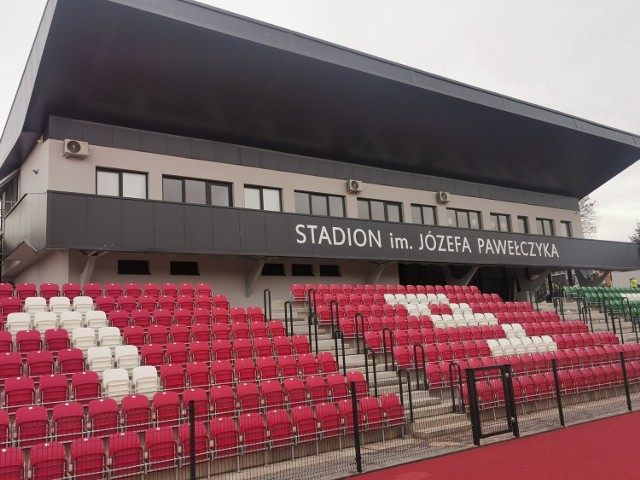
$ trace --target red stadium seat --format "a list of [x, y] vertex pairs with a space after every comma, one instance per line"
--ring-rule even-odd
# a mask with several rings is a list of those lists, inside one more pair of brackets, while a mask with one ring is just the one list
[[117, 402], [111, 398], [101, 398], [89, 402], [88, 407], [88, 430], [93, 436], [104, 437], [117, 432], [119, 425], [119, 416]]
[[53, 407], [57, 403], [69, 401], [69, 391], [66, 376], [61, 374], [53, 374], [51, 375], [46, 375], [41, 377], [39, 382], [40, 402], [49, 409]]
[[56, 441], [64, 442], [74, 440], [72, 439], [81, 438], [85, 433], [86, 428], [83, 407], [80, 403], [74, 402], [66, 402], [57, 404], [53, 406], [52, 425], [53, 429], [52, 434]]
[[140, 475], [143, 461], [143, 455], [139, 437], [137, 433], [132, 431], [127, 431], [109, 436], [109, 462], [111, 466], [112, 475], [116, 477], [135, 475]]
[[126, 431], [141, 432], [148, 428], [151, 420], [151, 416], [148, 397], [144, 395], [130, 395], [124, 397], [121, 402], [121, 418], [123, 427]]
[[27, 377], [13, 377], [11, 378], [7, 378], [4, 385], [4, 406], [8, 409], [9, 413], [13, 413], [18, 407], [31, 405], [35, 403], [35, 392], [34, 379]]
[[84, 480], [100, 480], [106, 476], [106, 458], [103, 441], [99, 438], [95, 437], [89, 437], [72, 440], [70, 451], [70, 466], [76, 478]]
[[244, 452], [250, 452], [263, 450], [267, 448], [267, 431], [262, 416], [256, 413], [244, 413], [239, 416], [238, 421], [238, 430], [243, 440]]
[[216, 459], [224, 458], [237, 455], [239, 451], [240, 441], [240, 435], [234, 419], [230, 417], [218, 417], [210, 422], [210, 438], [212, 445], [213, 457]]
[[45, 480], [62, 478], [66, 478], [67, 472], [67, 460], [64, 446], [61, 443], [55, 442], [49, 443], [41, 443], [32, 447], [30, 455], [30, 460], [31, 480]]
[[212, 418], [221, 417], [230, 417], [234, 416], [235, 412], [236, 399], [231, 386], [229, 385], [215, 385], [210, 389], [209, 394]]
[[165, 426], [153, 428], [145, 430], [145, 458], [147, 462], [147, 472], [169, 469], [177, 467], [177, 445], [174, 436], [173, 430], [169, 427]]
[[171, 391], [157, 392], [153, 398], [153, 403], [152, 407], [156, 421], [159, 426], [177, 426], [180, 420], [180, 406], [178, 393]]
[[17, 409], [15, 413], [15, 430], [17, 446], [24, 447], [46, 442], [49, 434], [49, 423], [48, 414], [46, 408], [41, 406], [25, 406]]

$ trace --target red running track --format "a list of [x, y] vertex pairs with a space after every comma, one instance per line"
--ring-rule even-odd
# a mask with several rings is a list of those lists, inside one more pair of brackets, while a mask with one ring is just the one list
[[638, 452], [638, 438], [640, 434], [640, 412], [582, 424], [562, 429], [485, 446], [457, 453], [353, 477], [358, 480], [504, 480], [640, 480], [640, 456]]

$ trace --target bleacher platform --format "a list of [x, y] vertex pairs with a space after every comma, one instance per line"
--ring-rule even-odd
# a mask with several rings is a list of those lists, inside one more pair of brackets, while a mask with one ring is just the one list
[[[266, 319], [263, 308], [231, 306], [225, 295], [213, 292], [208, 284], [85, 284], [43, 284], [1, 285], [0, 386], [2, 405], [0, 420], [0, 473], [14, 473], [17, 478], [57, 478], [70, 474], [87, 478], [115, 477], [168, 470], [186, 465], [189, 453], [189, 405], [193, 401], [198, 462], [210, 473], [212, 465], [225, 465], [215, 472], [240, 469], [242, 455], [283, 447], [296, 448], [315, 443], [317, 448], [304, 448], [304, 455], [316, 454], [319, 443], [347, 436], [354, 427], [349, 385], [355, 382], [364, 431], [388, 431], [387, 436], [399, 435], [393, 429], [406, 424], [405, 405], [395, 392], [377, 393], [357, 367], [343, 374], [332, 351], [313, 351], [308, 336], [290, 331], [288, 336], [283, 321]], [[291, 301], [317, 314], [319, 328], [338, 327], [347, 342], [362, 342], [381, 362], [391, 356], [396, 369], [409, 371], [414, 377], [424, 370], [430, 398], [453, 386], [460, 401], [469, 406], [465, 369], [511, 365], [517, 403], [524, 405], [553, 397], [552, 361], [557, 362], [563, 393], [578, 394], [619, 387], [623, 379], [618, 357], [623, 351], [629, 361], [628, 374], [632, 381], [640, 380], [640, 346], [621, 344], [611, 332], [591, 332], [582, 321], [561, 321], [555, 312], [537, 312], [526, 302], [504, 302], [498, 295], [482, 293], [475, 287], [379, 285], [291, 285]], [[487, 372], [477, 385], [481, 409], [494, 409], [504, 403], [502, 380]]]

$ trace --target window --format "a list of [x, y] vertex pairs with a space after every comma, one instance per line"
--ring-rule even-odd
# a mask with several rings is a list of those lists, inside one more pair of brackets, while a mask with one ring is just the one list
[[344, 217], [344, 197], [340, 196], [295, 191], [295, 197], [296, 213], [338, 217]]
[[319, 265], [319, 272], [320, 276], [325, 277], [330, 277], [328, 276], [336, 277], [341, 276], [340, 269], [339, 265]]
[[567, 237], [572, 237], [571, 221], [560, 221], [560, 236]]
[[170, 275], [180, 275], [199, 276], [199, 269], [198, 262], [188, 261], [170, 261]]
[[358, 214], [360, 219], [376, 220], [394, 222], [401, 222], [402, 220], [401, 203], [362, 199], [358, 199]]
[[428, 206], [412, 204], [411, 208], [412, 210], [412, 220], [414, 224], [433, 225], [437, 225], [436, 216], [436, 209], [432, 206]]
[[314, 276], [313, 265], [309, 264], [292, 264], [292, 276]]
[[132, 198], [147, 198], [147, 174], [134, 172], [98, 169], [96, 172], [96, 191], [98, 195], [102, 195]]
[[517, 219], [518, 227], [518, 231], [521, 233], [525, 233], [525, 234], [529, 233], [529, 229], [528, 218], [524, 216], [518, 216]]
[[538, 218], [536, 219], [537, 225], [537, 234], [551, 236], [555, 235], [554, 229], [553, 220], [549, 219], [544, 219]]
[[285, 269], [284, 264], [279, 263], [277, 264], [265, 264], [262, 269], [262, 276], [285, 276]]
[[117, 273], [123, 275], [150, 275], [149, 262], [146, 260], [118, 260]]
[[232, 206], [231, 185], [226, 183], [192, 179], [172, 177], [165, 177], [163, 179], [163, 200], [171, 202], [190, 203], [206, 205], [221, 206]]
[[503, 232], [511, 232], [511, 227], [510, 216], [505, 214], [501, 214], [491, 213], [490, 216], [490, 230], [493, 230]]
[[281, 205], [280, 190], [266, 187], [245, 186], [245, 208], [269, 211], [281, 211]]
[[480, 229], [481, 227], [480, 216], [480, 212], [456, 209], [447, 209], [447, 222], [449, 226], [461, 228]]

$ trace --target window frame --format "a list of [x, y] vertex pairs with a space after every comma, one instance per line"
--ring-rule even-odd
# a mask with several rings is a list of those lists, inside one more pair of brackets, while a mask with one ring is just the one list
[[[261, 211], [276, 212], [283, 212], [282, 195], [282, 190], [281, 188], [256, 185], [250, 185], [244, 184], [244, 202], [245, 200], [244, 208]], [[278, 192], [279, 204], [279, 210], [265, 210], [264, 205], [264, 190], [269, 190]], [[259, 192], [260, 208], [257, 209], [252, 207], [247, 207], [246, 197], [246, 193], [247, 189], [258, 190]]]
[[[517, 216], [517, 220], [519, 231], [518, 233], [527, 234], [531, 233], [530, 232], [529, 219], [527, 216]], [[522, 224], [524, 227], [524, 231], [520, 228], [521, 226]]]
[[[540, 235], [551, 236], [555, 236], [555, 227], [553, 219], [543, 218], [536, 218], [536, 222], [537, 232]], [[545, 231], [545, 222], [548, 222], [550, 229], [550, 233]], [[539, 227], [542, 226], [542, 228]]]
[[[342, 195], [337, 195], [320, 193], [300, 190], [294, 190], [294, 202], [296, 205], [296, 213], [308, 215], [323, 216], [338, 218], [346, 218], [345, 197]], [[327, 215], [313, 212], [313, 204], [312, 197], [317, 197], [322, 198], [326, 201]], [[296, 196], [299, 194], [307, 196], [307, 200], [309, 213], [303, 212], [298, 212], [297, 207], [297, 200]], [[331, 211], [331, 206], [330, 199], [332, 198], [339, 199], [341, 203], [342, 209], [341, 215], [333, 215]]]
[[[447, 226], [463, 229], [478, 230], [483, 230], [482, 221], [482, 215], [480, 211], [452, 208], [447, 208]], [[468, 226], [460, 226], [458, 219], [458, 214], [466, 214], [466, 219]], [[477, 214], [478, 226], [476, 227], [472, 227], [471, 224], [470, 214]], [[455, 224], [449, 226], [449, 214], [450, 212], [454, 214]]]
[[[358, 214], [360, 211], [360, 205], [365, 202], [367, 203], [368, 218], [363, 218], [359, 216], [357, 217], [362, 220], [379, 221], [383, 221], [391, 223], [403, 223], [403, 217], [402, 202], [398, 202], [376, 199], [362, 198], [358, 198], [357, 200], [358, 210]], [[382, 203], [384, 214], [384, 220], [372, 219], [372, 202], [377, 202]], [[399, 220], [389, 220], [389, 212], [388, 207], [391, 206], [398, 207], [399, 215]]]
[[[411, 204], [412, 223], [415, 224], [434, 226], [438, 225], [437, 207], [430, 205], [415, 204]], [[433, 213], [433, 223], [429, 223], [425, 222], [425, 217], [424, 213], [425, 209], [430, 209]], [[420, 218], [418, 223], [414, 215], [415, 209], [419, 209]]]
[[560, 236], [567, 238], [573, 238], [572, 223], [571, 221], [565, 220], [560, 220]]
[[[182, 203], [194, 205], [203, 205], [212, 206], [229, 207], [233, 207], [233, 184], [229, 182], [225, 182], [216, 180], [202, 179], [187, 177], [182, 177], [170, 175], [162, 175], [162, 185], [163, 201], [174, 203]], [[203, 204], [199, 203], [187, 202], [186, 197], [185, 181], [203, 182], [205, 186], [205, 203]], [[168, 180], [179, 181], [181, 184], [181, 201], [167, 200], [165, 198], [164, 183], [166, 178]], [[216, 205], [212, 204], [211, 190], [211, 186], [223, 186], [228, 188], [228, 205]]]
[[[113, 198], [149, 199], [148, 172], [144, 172], [131, 170], [114, 169], [108, 168], [96, 167], [95, 180], [96, 190], [96, 195], [107, 196]], [[123, 174], [139, 175], [144, 177], [145, 195], [144, 197], [132, 197], [123, 195]], [[118, 175], [118, 195], [110, 195], [98, 192], [99, 188], [99, 176], [100, 172], [109, 173], [114, 173]]]
[[[511, 215], [499, 213], [492, 212], [489, 214], [490, 222], [495, 222], [496, 228], [490, 228], [490, 230], [500, 232], [505, 232], [509, 233], [512, 232]], [[506, 219], [507, 230], [502, 230], [500, 220], [502, 218]]]

